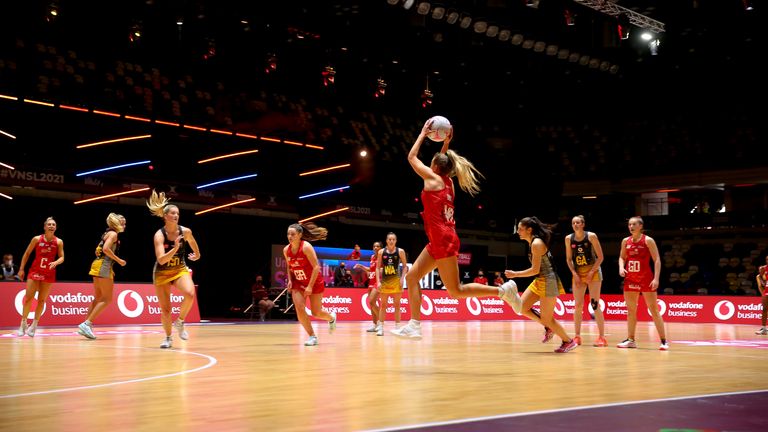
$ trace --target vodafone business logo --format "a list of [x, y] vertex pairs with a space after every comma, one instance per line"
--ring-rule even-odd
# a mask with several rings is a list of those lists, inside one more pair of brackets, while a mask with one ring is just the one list
[[361, 304], [363, 309], [368, 315], [372, 315], [372, 313], [368, 303], [368, 295], [366, 292], [361, 298]]
[[[17, 293], [14, 303], [18, 314], [21, 316], [23, 313], [23, 300], [26, 292], [26, 288]], [[32, 308], [28, 314], [27, 319], [34, 319], [35, 312]], [[45, 304], [41, 316], [45, 314], [47, 308], [47, 304]], [[38, 292], [36, 292], [34, 296], [36, 300], [38, 297]]]
[[[717, 303], [714, 307], [714, 315], [719, 319], [724, 321], [730, 319], [734, 315], [735, 311], [735, 306], [730, 301], [726, 300], [722, 300]], [[725, 313], [721, 313], [722, 306], [726, 306], [727, 312]]]
[[[129, 318], [135, 318], [139, 316], [143, 313], [144, 309], [144, 303], [142, 298], [137, 292], [130, 290], [125, 290], [119, 294], [117, 301], [118, 308], [122, 314]], [[131, 310], [125, 303], [125, 300], [128, 295], [134, 300], [136, 304], [135, 309]]]
[[[433, 304], [431, 300], [428, 296], [422, 296], [422, 302], [420, 306], [420, 310], [423, 315], [427, 315], [428, 316], [432, 314], [434, 310], [434, 308]], [[426, 302], [426, 306], [425, 308], [425, 304]]]
[[565, 306], [563, 302], [558, 298], [556, 298], [556, 304], [554, 308], [554, 312], [559, 316], [563, 316], [565, 313]]
[[[603, 299], [599, 299], [599, 306], [600, 310], [604, 312], [605, 310], [605, 303]], [[590, 301], [588, 304], [588, 309], [590, 314], [594, 314], [595, 312], [594, 307], [593, 309], [592, 305]]]
[[665, 315], [667, 308], [667, 306], [665, 301], [661, 299], [657, 299], [657, 303], [660, 315], [663, 316]]
[[470, 313], [475, 316], [479, 316], [482, 311], [482, 307], [480, 301], [476, 298], [472, 297], [465, 299], [466, 306]]

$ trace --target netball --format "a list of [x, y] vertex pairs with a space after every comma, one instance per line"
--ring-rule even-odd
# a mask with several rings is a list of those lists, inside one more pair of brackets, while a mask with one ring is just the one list
[[431, 128], [427, 136], [431, 140], [437, 142], [443, 142], [450, 132], [452, 127], [449, 121], [446, 117], [440, 116], [435, 116], [430, 119], [432, 121]]

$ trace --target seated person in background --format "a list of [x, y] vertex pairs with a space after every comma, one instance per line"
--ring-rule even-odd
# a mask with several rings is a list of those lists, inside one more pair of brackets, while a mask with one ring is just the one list
[[346, 270], [345, 276], [341, 282], [341, 283], [342, 284], [337, 286], [344, 287], [353, 287], [355, 286], [351, 271], [350, 270]]
[[17, 275], [18, 270], [17, 266], [13, 262], [13, 256], [10, 254], [6, 254], [3, 256], [2, 271], [2, 277], [0, 277], [0, 281], [20, 281], [20, 279]]
[[495, 276], [493, 284], [496, 286], [500, 286], [504, 284], [504, 280], [501, 276], [500, 272], [495, 272]]
[[477, 274], [477, 278], [476, 276], [473, 281], [474, 283], [478, 283], [484, 285], [488, 285], [488, 279], [486, 278], [482, 269], [480, 269]]
[[333, 284], [336, 288], [342, 286], [346, 273], [346, 269], [345, 262], [341, 261], [337, 267], [334, 272]]
[[251, 288], [253, 304], [259, 306], [259, 311], [260, 321], [265, 321], [265, 319], [270, 310], [275, 306], [273, 301], [269, 299], [267, 288], [264, 285], [262, 276], [258, 275], [255, 282]]

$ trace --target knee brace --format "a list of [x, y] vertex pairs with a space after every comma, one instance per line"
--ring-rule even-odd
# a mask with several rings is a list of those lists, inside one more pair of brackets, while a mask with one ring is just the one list
[[591, 305], [594, 310], [598, 310], [599, 306], [599, 300], [595, 299], [591, 299], [590, 301]]

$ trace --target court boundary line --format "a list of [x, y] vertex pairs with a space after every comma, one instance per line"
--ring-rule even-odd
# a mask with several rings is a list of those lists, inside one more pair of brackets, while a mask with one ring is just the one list
[[[8, 399], [50, 394], [63, 393], [73, 391], [87, 390], [148, 381], [184, 375], [207, 369], [215, 365], [219, 362], [215, 357], [200, 353], [190, 351], [172, 350], [166, 350], [178, 354], [189, 354], [209, 359], [208, 363], [202, 366], [192, 369], [166, 374], [113, 382], [107, 383], [50, 390], [4, 395], [0, 395], [0, 399]], [[98, 346], [98, 348], [107, 348], [160, 350], [160, 348], [116, 346], [111, 345], [105, 346]], [[83, 346], [78, 344], [48, 344], [48, 346]]]
[[513, 418], [544, 414], [560, 413], [574, 411], [616, 407], [621, 406], [645, 404], [659, 402], [663, 402], [715, 397], [761, 393], [767, 393], [768, 389], [761, 390], [753, 390], [733, 392], [728, 392], [711, 394], [651, 399], [636, 401], [621, 402], [554, 409], [533, 411], [527, 412], [496, 415], [492, 416], [474, 417], [462, 419], [415, 424], [403, 426], [397, 426], [390, 428], [366, 429], [360, 432], [384, 432], [410, 430], [411, 429], [464, 424], [475, 422]]

